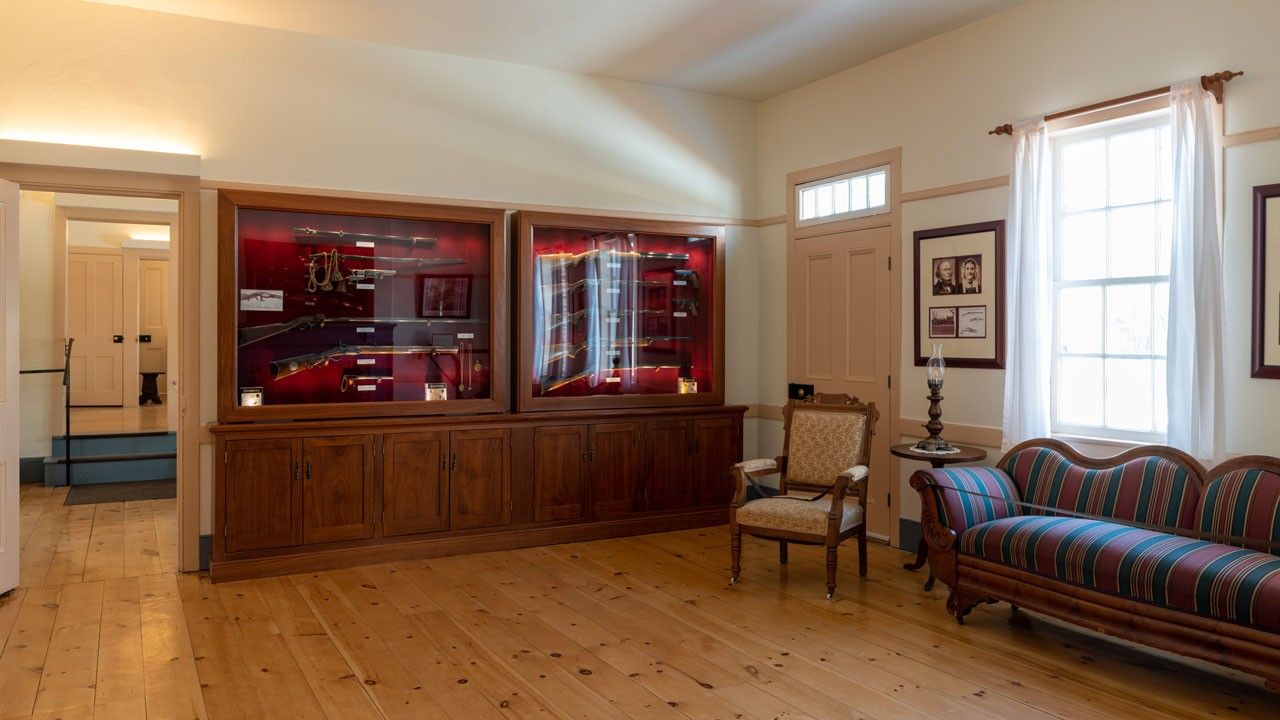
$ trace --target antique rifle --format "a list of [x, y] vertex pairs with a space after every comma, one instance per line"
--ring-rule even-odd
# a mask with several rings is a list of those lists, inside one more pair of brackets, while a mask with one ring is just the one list
[[423, 345], [391, 346], [359, 345], [348, 345], [340, 344], [332, 348], [318, 353], [308, 354], [272, 361], [269, 366], [274, 380], [279, 380], [290, 376], [325, 364], [334, 358], [365, 355], [427, 355], [431, 356], [444, 354], [458, 355], [458, 347]]
[[539, 261], [552, 264], [559, 267], [569, 267], [579, 264], [585, 260], [596, 257], [602, 253], [609, 257], [630, 258], [641, 260], [664, 260], [680, 262], [688, 261], [690, 257], [687, 253], [665, 253], [593, 249], [577, 254], [547, 254], [538, 256]]
[[[549, 393], [576, 381], [590, 376], [596, 373], [593, 369], [573, 374], [564, 378], [556, 379], [545, 378], [542, 382], [542, 393]], [[600, 372], [648, 370], [667, 370], [671, 369], [683, 371], [687, 371], [690, 366], [682, 365], [641, 365], [630, 367], [611, 368]]]
[[334, 251], [330, 253], [314, 253], [309, 258], [310, 262], [315, 263], [323, 260], [326, 256], [342, 260], [362, 260], [387, 263], [412, 265], [416, 267], [439, 266], [444, 266], [465, 264], [466, 260], [459, 258], [421, 258], [348, 254]]
[[[658, 342], [683, 341], [689, 341], [695, 339], [690, 336], [649, 336], [640, 338], [612, 340], [609, 344], [611, 348], [636, 347], [646, 347]], [[574, 344], [562, 344], [549, 346], [550, 356], [543, 362], [549, 364], [565, 358], [574, 357], [592, 344], [589, 340]]]
[[292, 331], [323, 327], [328, 324], [367, 324], [371, 325], [404, 324], [438, 324], [483, 323], [488, 321], [484, 319], [456, 318], [372, 318], [344, 317], [328, 318], [320, 313], [300, 317], [284, 322], [245, 327], [239, 330], [238, 339], [238, 347], [242, 347]]

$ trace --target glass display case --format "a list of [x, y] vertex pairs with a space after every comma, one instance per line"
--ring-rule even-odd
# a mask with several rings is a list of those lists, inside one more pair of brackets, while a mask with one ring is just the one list
[[723, 403], [723, 227], [612, 218], [598, 218], [546, 213], [519, 213], [520, 364], [517, 402], [520, 410], [716, 404]]
[[505, 214], [500, 210], [438, 207], [292, 195], [224, 191], [220, 193], [221, 290], [220, 416], [224, 419], [335, 417], [497, 411], [507, 409], [505, 335], [506, 287]]

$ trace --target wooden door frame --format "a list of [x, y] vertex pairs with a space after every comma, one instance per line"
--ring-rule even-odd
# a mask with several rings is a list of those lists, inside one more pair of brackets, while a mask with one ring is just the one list
[[0, 177], [18, 183], [23, 190], [70, 193], [175, 199], [180, 203], [176, 224], [171, 226], [171, 270], [177, 277], [176, 313], [178, 352], [177, 384], [178, 422], [178, 482], [177, 486], [178, 566], [179, 571], [196, 571], [199, 565], [200, 501], [200, 447], [212, 444], [212, 437], [200, 423], [200, 354], [199, 350], [200, 264], [199, 178], [195, 176], [0, 162]]
[[[800, 239], [880, 228], [888, 228], [890, 240], [888, 255], [890, 264], [890, 342], [889, 375], [885, 380], [889, 385], [890, 408], [880, 408], [881, 425], [876, 434], [886, 433], [891, 445], [900, 438], [899, 420], [901, 401], [901, 382], [892, 382], [901, 370], [902, 318], [902, 285], [900, 251], [902, 246], [901, 189], [902, 147], [882, 151], [792, 172], [786, 176], [786, 252], [788, 268], [797, 261], [796, 241]], [[797, 227], [796, 187], [809, 182], [874, 168], [889, 166], [887, 189], [888, 212], [880, 214]], [[898, 491], [900, 469], [898, 459], [890, 455], [886, 458], [878, 458], [885, 466], [886, 483], [889, 494], [889, 543], [897, 547], [900, 543], [899, 530], [902, 504], [901, 497], [895, 502], [890, 498]], [[794, 327], [788, 309], [786, 346], [788, 379], [799, 376], [794, 361], [798, 328]], [[787, 286], [788, 307], [794, 307], [796, 288], [791, 287], [789, 270], [783, 283]]]
[[[69, 206], [55, 206], [53, 261], [54, 272], [53, 283], [53, 337], [66, 338], [66, 290], [67, 254], [71, 251], [68, 238], [68, 223], [72, 221], [155, 225], [168, 227], [170, 239], [177, 237], [180, 229], [178, 213]], [[122, 280], [124, 317], [123, 330], [126, 339], [137, 336], [137, 316], [130, 313], [130, 308], [137, 309], [136, 277], [131, 294], [128, 279], [131, 271], [136, 275], [138, 259], [171, 259], [169, 250], [127, 248], [83, 247], [76, 246], [81, 253], [118, 255], [122, 257]], [[137, 381], [139, 365], [137, 352], [124, 352], [122, 366], [122, 407], [137, 407], [138, 393], [130, 391], [130, 377]], [[170, 378], [166, 377], [166, 388]]]

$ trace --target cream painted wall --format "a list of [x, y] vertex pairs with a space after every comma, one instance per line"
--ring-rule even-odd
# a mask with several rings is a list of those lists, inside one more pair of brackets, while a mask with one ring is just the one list
[[158, 238], [168, 239], [169, 227], [165, 225], [144, 225], [124, 223], [72, 220], [67, 223], [67, 242], [69, 246], [121, 249], [126, 241], [138, 234], [154, 235]]
[[[61, 339], [53, 337], [53, 259], [55, 202], [53, 193], [22, 191], [20, 204], [19, 229], [20, 298], [19, 303], [19, 349], [21, 369], [60, 368], [64, 365]], [[50, 454], [50, 436], [62, 433], [63, 422], [61, 412], [63, 403], [61, 374], [22, 375], [20, 383], [19, 457], [44, 457]]]
[[17, 0], [5, 4], [0, 60], [0, 137], [198, 153], [204, 179], [634, 211], [754, 217], [755, 103], [692, 92], [507, 64], [190, 18], [73, 0]]
[[[1280, 47], [1271, 36], [1280, 23], [1280, 3], [1245, 0], [1206, 3], [1195, 0], [1036, 0], [761, 103], [759, 121], [759, 210], [762, 217], [784, 213], [786, 173], [902, 145], [904, 192], [1009, 174], [1013, 143], [985, 133], [996, 124], [1164, 85], [1173, 80], [1226, 69], [1243, 69], [1247, 75], [1228, 86], [1225, 115], [1227, 133], [1280, 125]], [[1228, 451], [1280, 454], [1280, 440], [1268, 419], [1280, 401], [1280, 382], [1248, 379], [1249, 336], [1250, 188], [1256, 184], [1280, 181], [1280, 141], [1227, 149], [1225, 166], [1226, 222], [1224, 239], [1227, 277]], [[903, 205], [902, 265], [909, 268], [914, 230], [998, 218], [1006, 215], [1007, 190], [1003, 188]], [[944, 390], [944, 422], [996, 427], [1001, 425], [1003, 379], [1001, 371], [950, 370]], [[925, 417], [923, 372], [914, 366], [910, 338], [912, 291], [909, 276], [903, 278], [903, 362], [895, 385], [903, 389], [901, 416]], [[761, 348], [761, 403], [786, 382], [784, 350], [781, 346]], [[772, 270], [761, 275], [761, 307], [776, 309], [785, 301], [785, 274]], [[783, 227], [762, 233], [762, 268], [782, 267]], [[903, 462], [900, 492], [904, 518], [918, 518], [918, 502], [904, 480], [913, 467]], [[777, 422], [760, 421], [759, 440], [762, 451], [782, 435]], [[1089, 448], [1105, 455], [1116, 448]]]

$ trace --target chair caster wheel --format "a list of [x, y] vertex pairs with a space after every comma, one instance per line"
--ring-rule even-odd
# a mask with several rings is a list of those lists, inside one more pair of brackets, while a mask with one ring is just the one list
[[732, 585], [736, 585], [737, 579], [738, 578], [734, 578], [732, 576], [728, 582]]
[[830, 600], [833, 599], [834, 593], [827, 593], [826, 595], [826, 599]]

